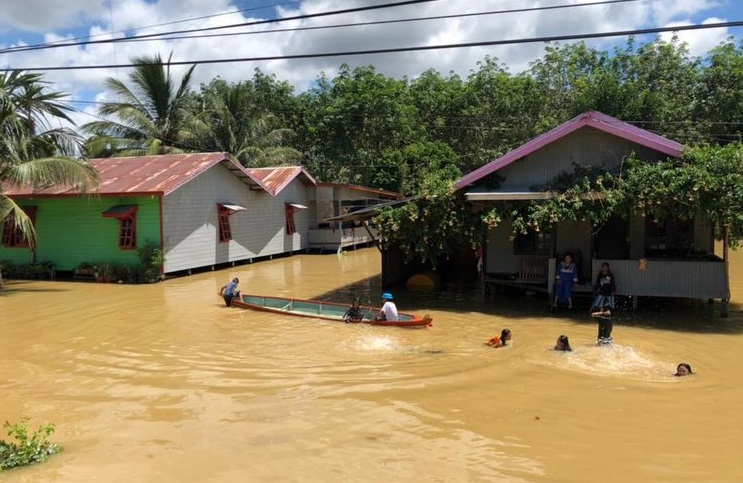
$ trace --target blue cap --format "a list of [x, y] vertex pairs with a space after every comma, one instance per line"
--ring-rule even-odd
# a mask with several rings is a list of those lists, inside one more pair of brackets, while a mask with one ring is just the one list
[[382, 295], [382, 299], [387, 300], [392, 300], [393, 298], [392, 294], [390, 293], [383, 293]]

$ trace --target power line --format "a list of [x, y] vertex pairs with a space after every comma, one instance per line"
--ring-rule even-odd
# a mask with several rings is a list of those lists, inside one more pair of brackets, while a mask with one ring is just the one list
[[[109, 39], [105, 42], [118, 43], [125, 43], [180, 40], [191, 39], [215, 38], [252, 35], [320, 30], [353, 27], [359, 27], [381, 25], [462, 18], [469, 18], [483, 16], [553, 10], [582, 7], [607, 5], [634, 2], [649, 2], [654, 0], [604, 0], [578, 4], [567, 4], [511, 9], [434, 16], [373, 21], [304, 27], [286, 28], [257, 31], [217, 33], [213, 34], [172, 36], [166, 32], [162, 33], [163, 37], [153, 38], [131, 38]], [[46, 45], [42, 44], [38, 46], [30, 46], [13, 51], [17, 52], [48, 49]], [[84, 45], [83, 43], [63, 45], [69, 47]]]
[[[157, 27], [189, 22], [246, 12], [270, 9], [280, 6], [299, 3], [300, 0], [293, 0], [284, 2], [256, 7], [245, 8], [232, 11], [195, 17], [191, 17], [167, 22], [142, 26], [138, 29], [148, 29]], [[117, 31], [93, 35], [76, 37], [69, 39], [60, 40], [43, 44], [35, 44], [22, 46], [12, 47], [0, 50], [0, 53], [5, 53], [22, 52], [30, 50], [37, 50], [49, 48], [52, 46], [88, 39], [111, 36], [118, 34], [127, 33], [126, 29]]]
[[[545, 36], [539, 37], [504, 40], [498, 40], [452, 44], [446, 44], [362, 50], [268, 56], [219, 59], [209, 59], [182, 61], [162, 62], [158, 65], [176, 66], [181, 65], [236, 63], [281, 60], [299, 60], [304, 59], [383, 54], [479, 47], [488, 47], [506, 45], [553, 42], [599, 38], [644, 35], [657, 33], [701, 30], [723, 28], [739, 27], [743, 26], [743, 20], [735, 21], [667, 27], [660, 27], [607, 32]], [[2, 68], [0, 72], [7, 72], [15, 70], [28, 71], [55, 71], [127, 68], [136, 67], [145, 64], [139, 63], [120, 64], [90, 65], [67, 66]]]
[[[277, 23], [298, 20], [331, 16], [404, 6], [423, 3], [436, 2], [441, 0], [407, 0], [390, 3], [352, 8], [307, 14], [248, 22], [219, 26], [180, 30], [168, 32], [137, 35], [125, 38], [129, 41], [139, 39], [155, 38], [170, 35], [201, 32]], [[46, 44], [45, 49], [59, 48], [84, 45], [103, 44], [122, 41], [122, 39], [103, 39], [105, 40], [88, 41], [68, 43], [50, 44]], [[25, 49], [17, 48], [14, 50], [0, 50], [0, 54], [7, 53], [21, 52], [27, 50], [38, 50], [38, 47]]]

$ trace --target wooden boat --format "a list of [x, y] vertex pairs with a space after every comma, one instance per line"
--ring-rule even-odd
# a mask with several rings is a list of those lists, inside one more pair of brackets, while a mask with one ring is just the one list
[[[232, 299], [232, 306], [247, 309], [303, 317], [345, 322], [343, 317], [350, 305], [330, 302], [246, 294], [242, 294], [240, 299]], [[368, 306], [360, 306], [363, 315], [362, 319], [349, 321], [353, 323], [361, 323], [382, 326], [392, 326], [412, 328], [421, 328], [432, 326], [432, 318], [427, 315], [423, 317], [416, 315], [404, 313], [399, 313], [399, 322], [374, 320], [374, 315], [380, 311]]]

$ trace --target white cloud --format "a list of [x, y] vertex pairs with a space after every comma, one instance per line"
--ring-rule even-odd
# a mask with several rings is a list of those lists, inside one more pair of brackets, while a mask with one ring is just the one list
[[[632, 2], [523, 13], [474, 16], [443, 20], [226, 37], [211, 37], [95, 45], [0, 55], [0, 64], [11, 67], [126, 63], [131, 57], [159, 53], [166, 58], [172, 51], [174, 60], [237, 58], [390, 48], [394, 47], [461, 43], [631, 29], [651, 25], [678, 25], [722, 2], [709, 0], [671, 0], [660, 2]], [[5, 6], [0, 7], [0, 27], [44, 31], [46, 43], [63, 39], [59, 32], [84, 22], [88, 33], [98, 39], [111, 37], [111, 32], [126, 31], [128, 35], [234, 24], [251, 20], [244, 15], [267, 12], [238, 12], [234, 0], [115, 0], [112, 4], [114, 22], [111, 26], [107, 0], [77, 0], [74, 7], [58, 8], [58, 0], [25, 0], [23, 9]], [[527, 69], [530, 62], [541, 55], [544, 43], [523, 43], [503, 46], [412, 52], [383, 55], [345, 56], [299, 60], [280, 60], [244, 63], [199, 65], [195, 70], [194, 87], [218, 75], [230, 81], [250, 78], [256, 66], [304, 90], [322, 70], [332, 76], [340, 64], [345, 62], [353, 66], [373, 64], [379, 72], [396, 77], [417, 75], [431, 67], [445, 74], [453, 71], [465, 76], [487, 55], [495, 56], [514, 73]], [[292, 27], [311, 27], [389, 19], [445, 15], [555, 5], [553, 0], [449, 0], [404, 7], [242, 28], [242, 31], [262, 31]], [[113, 75], [125, 79], [127, 70], [78, 70], [49, 72], [46, 78], [76, 98], [89, 97], [103, 90], [103, 78]], [[370, 4], [370, 0], [304, 0], [296, 8], [279, 10], [282, 16], [349, 8]], [[682, 38], [688, 41], [693, 52], [700, 53], [715, 45], [727, 32], [711, 30], [683, 33]], [[211, 16], [189, 22], [146, 28], [144, 26], [203, 16]], [[622, 39], [598, 39], [588, 42], [603, 49]], [[187, 67], [174, 68], [175, 75], [181, 75]], [[590, 0], [572, 0], [576, 5]], [[50, 12], [45, 17], [32, 12]]]
[[[716, 29], [681, 31], [676, 33], [670, 32], [662, 34], [661, 37], [664, 41], [670, 41], [675, 34], [682, 42], [688, 43], [691, 56], [704, 56], [704, 54], [728, 38], [730, 34], [728, 27]], [[711, 17], [704, 20], [702, 24], [711, 24], [723, 22], [725, 20], [715, 17]], [[684, 21], [674, 22], [667, 25], [669, 27], [674, 27], [694, 24], [689, 20]]]

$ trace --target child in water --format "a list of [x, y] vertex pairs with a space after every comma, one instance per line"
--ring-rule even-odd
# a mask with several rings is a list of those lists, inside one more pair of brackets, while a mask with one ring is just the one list
[[507, 342], [511, 340], [512, 337], [510, 329], [505, 328], [501, 331], [501, 335], [491, 338], [484, 344], [490, 347], [497, 348], [507, 345]]
[[613, 323], [611, 317], [611, 311], [608, 304], [604, 304], [601, 310], [591, 313], [592, 317], [596, 318], [598, 322], [598, 333], [597, 340], [599, 345], [607, 345], [612, 343], [612, 339], [611, 335], [613, 328]]
[[690, 364], [686, 363], [679, 363], [677, 367], [677, 370], [674, 376], [679, 377], [687, 376], [693, 374]]
[[560, 335], [557, 340], [555, 345], [554, 350], [567, 352], [572, 351], [572, 349], [570, 345], [568, 336], [566, 335]]

